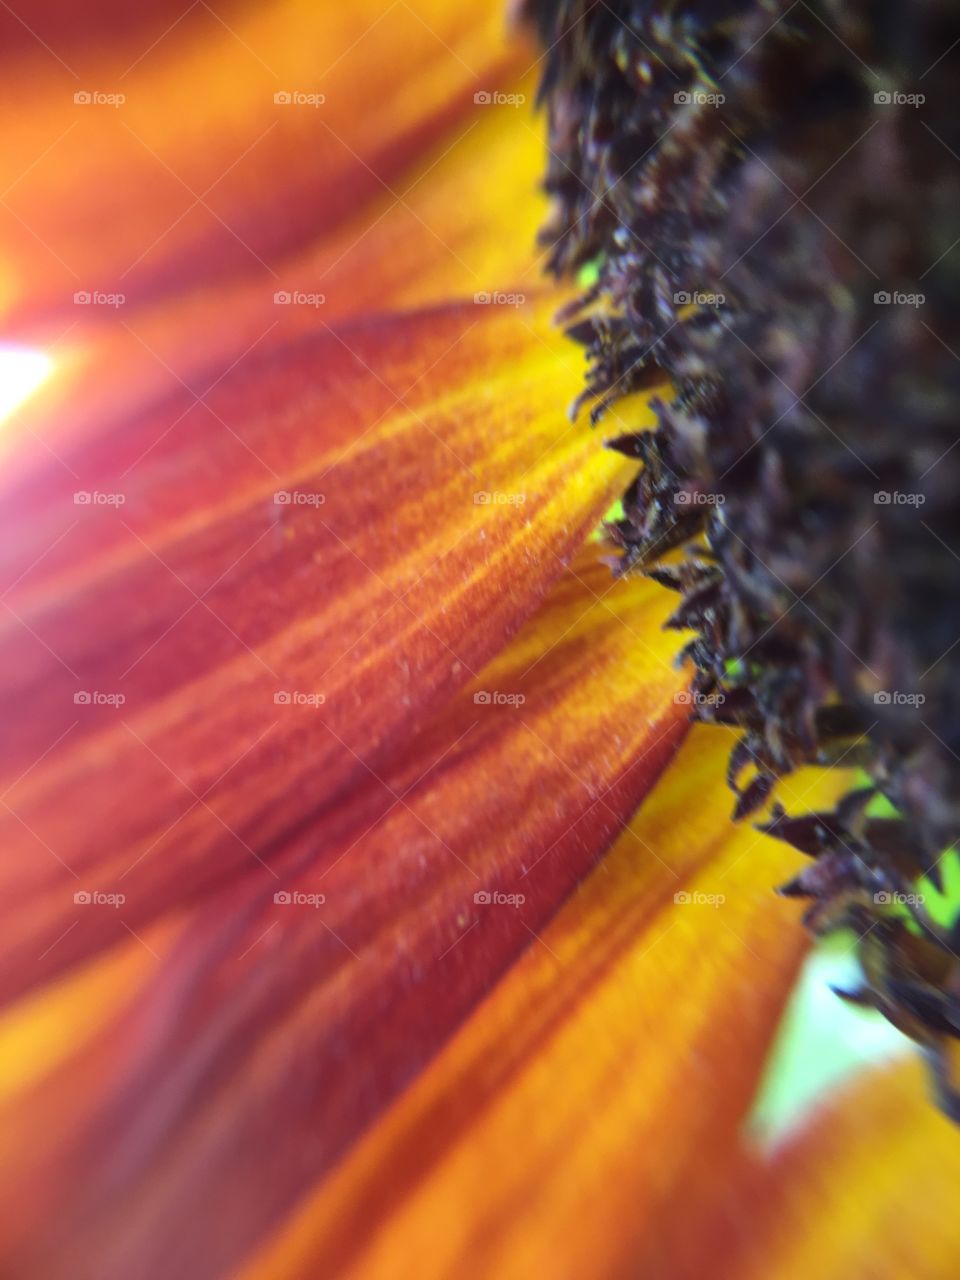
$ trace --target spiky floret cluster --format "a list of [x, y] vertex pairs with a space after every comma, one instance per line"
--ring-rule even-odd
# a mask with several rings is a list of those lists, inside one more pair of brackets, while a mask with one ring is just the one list
[[[642, 570], [683, 595], [672, 624], [697, 632], [683, 653], [694, 662], [694, 714], [742, 730], [729, 765], [738, 818], [772, 803], [776, 779], [802, 765], [840, 762], [866, 770], [870, 780], [830, 813], [789, 817], [775, 804], [764, 826], [814, 859], [785, 890], [814, 899], [806, 919], [817, 932], [852, 926], [860, 936], [865, 985], [850, 996], [879, 1008], [924, 1045], [934, 1061], [942, 1104], [960, 1118], [960, 1098], [947, 1079], [945, 1051], [960, 1031], [960, 929], [937, 924], [916, 900], [960, 835], [960, 296], [960, 13], [946, 0], [527, 0], [546, 52], [542, 91], [549, 117], [548, 189], [555, 199], [555, 218], [544, 234], [551, 270], [564, 276], [589, 266], [596, 280], [564, 317], [590, 357], [586, 395], [596, 422], [632, 391], [655, 391], [656, 429], [624, 431], [607, 443], [643, 464], [609, 533], [623, 550], [619, 571]], [[891, 803], [893, 816], [874, 816], [879, 795]]]

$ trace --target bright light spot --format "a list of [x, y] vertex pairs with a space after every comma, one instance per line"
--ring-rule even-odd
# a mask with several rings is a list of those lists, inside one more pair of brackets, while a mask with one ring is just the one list
[[9, 416], [48, 376], [53, 363], [50, 357], [36, 350], [0, 343], [0, 422]]
[[770, 1149], [799, 1126], [824, 1098], [848, 1084], [858, 1073], [916, 1052], [910, 1041], [876, 1012], [863, 1010], [841, 1000], [830, 988], [832, 984], [851, 991], [856, 988], [861, 975], [853, 953], [853, 938], [845, 933], [817, 945], [806, 962], [783, 1019], [748, 1124], [748, 1133], [762, 1147]]

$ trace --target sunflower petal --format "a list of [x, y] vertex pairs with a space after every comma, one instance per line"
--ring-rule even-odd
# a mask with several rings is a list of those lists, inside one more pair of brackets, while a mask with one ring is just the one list
[[[734, 1143], [805, 944], [803, 931], [771, 907], [769, 886], [797, 856], [729, 820], [729, 796], [720, 779], [725, 734], [695, 730], [623, 837], [533, 947], [445, 1051], [305, 1207], [288, 1231], [250, 1267], [244, 1280], [322, 1274], [387, 1278], [414, 1265], [424, 1277], [565, 1277], [673, 1274], [657, 1243], [666, 1222], [684, 1212], [685, 1177], [710, 1166]], [[834, 790], [837, 782], [796, 776], [794, 796]]]
[[[3, 704], [15, 731], [0, 746], [4, 859], [4, 994], [37, 980], [124, 931], [115, 912], [76, 914], [73, 892], [125, 892], [131, 928], [229, 876], [273, 877], [266, 868], [302, 823], [407, 742], [429, 714], [498, 650], [542, 599], [617, 489], [624, 473], [585, 428], [561, 429], [555, 415], [577, 378], [569, 357], [512, 310], [449, 308], [321, 332], [282, 353], [238, 367], [202, 404], [171, 404], [67, 458], [78, 479], [51, 461], [4, 506]], [[121, 496], [122, 506], [98, 505], [95, 495]]]
[[[3, 1126], [12, 1145], [41, 1109], [56, 1146], [36, 1138], [3, 1210], [3, 1238], [36, 1231], [53, 1253], [42, 1264], [24, 1243], [12, 1253], [46, 1275], [79, 1251], [98, 1275], [210, 1274], [228, 1266], [290, 1210], [305, 1183], [332, 1164], [428, 1060], [522, 950], [533, 947], [546, 922], [611, 840], [663, 767], [686, 727], [686, 707], [674, 697], [683, 679], [671, 662], [675, 638], [658, 632], [671, 602], [649, 582], [611, 584], [607, 567], [586, 556], [557, 588], [544, 612], [395, 762], [290, 841], [272, 879], [239, 881], [191, 917], [190, 926], [126, 1016], [85, 1051], [83, 1062], [52, 1072], [42, 1087], [8, 1107]], [[78, 1115], [71, 1079], [95, 1080], [98, 1067], [107, 1084], [100, 1104]]]
[[[263, 355], [319, 328], [319, 319], [331, 325], [345, 317], [422, 307], [485, 296], [503, 301], [532, 298], [542, 288], [530, 249], [545, 211], [545, 200], [527, 176], [536, 170], [542, 139], [529, 118], [530, 109], [475, 107], [475, 118], [421, 159], [399, 199], [388, 193], [333, 230], [277, 262], [277, 276], [233, 277], [134, 310], [126, 306], [111, 310], [105, 321], [102, 307], [78, 307], [66, 333], [61, 319], [21, 330], [19, 339], [48, 351], [55, 363], [43, 386], [18, 410], [14, 429], [0, 437], [4, 453], [20, 434], [57, 454], [90, 435], [107, 431], [160, 397], [188, 389], [200, 398], [251, 351]], [[17, 464], [16, 454], [5, 463], [7, 472]]]
[[[929, 1104], [929, 1085], [921, 1063], [916, 1062], [867, 1074], [832, 1099], [769, 1159], [744, 1157], [732, 1177], [723, 1220], [705, 1227], [701, 1238], [712, 1240], [711, 1257], [728, 1259], [716, 1273], [730, 1280], [804, 1280], [812, 1274], [831, 1280], [863, 1275], [871, 1280], [943, 1280], [956, 1274], [960, 1252], [960, 1228], [955, 1210], [955, 1189], [960, 1181], [960, 1153], [955, 1124]], [[681, 1275], [701, 1275], [704, 1259], [702, 1252]]]
[[204, 4], [151, 43], [145, 30], [142, 48], [75, 49], [67, 32], [53, 45], [5, 65], [0, 220], [0, 307], [22, 318], [40, 311], [70, 312], [75, 291], [121, 295], [129, 302], [238, 274], [272, 276], [282, 252], [307, 244], [372, 200], [391, 194], [410, 164], [456, 125], [463, 131], [475, 116], [474, 93], [499, 87], [533, 61], [529, 51], [508, 42], [496, 6], [452, 6], [443, 0], [332, 5], [282, 1], [241, 6], [225, 20]]

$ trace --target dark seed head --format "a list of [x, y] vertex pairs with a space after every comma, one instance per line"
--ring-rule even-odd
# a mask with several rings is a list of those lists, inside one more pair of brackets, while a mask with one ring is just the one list
[[[546, 181], [556, 212], [544, 235], [555, 274], [597, 262], [599, 278], [564, 318], [590, 358], [584, 403], [597, 421], [622, 397], [670, 384], [654, 402], [656, 430], [621, 433], [609, 445], [642, 464], [610, 534], [622, 553], [621, 572], [639, 568], [683, 595], [670, 624], [698, 633], [684, 651], [696, 667], [697, 717], [741, 726], [729, 773], [739, 818], [765, 807], [779, 777], [806, 763], [838, 763], [866, 768], [871, 781], [830, 813], [789, 818], [778, 809], [765, 828], [818, 860], [787, 887], [812, 899], [813, 928], [856, 927], [865, 937], [866, 989], [873, 1004], [930, 1046], [958, 1032], [944, 984], [957, 982], [947, 937], [914, 909], [918, 881], [960, 837], [960, 116], [955, 103], [960, 60], [960, 10], [946, 0], [809, 0], [689, 0], [527, 0], [547, 52], [542, 87], [551, 132]], [[873, 796], [884, 795], [899, 815], [885, 821], [865, 816]]]

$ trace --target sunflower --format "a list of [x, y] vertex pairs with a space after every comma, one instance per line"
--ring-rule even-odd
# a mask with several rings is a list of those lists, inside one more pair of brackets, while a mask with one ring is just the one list
[[[876, 1071], [821, 1101], [774, 1144], [753, 1141], [748, 1120], [810, 941], [790, 907], [769, 890], [798, 872], [790, 845], [731, 819], [725, 772], [733, 730], [690, 723], [690, 671], [678, 665], [671, 593], [646, 576], [613, 577], [596, 529], [637, 468], [564, 409], [583, 389], [583, 358], [553, 323], [570, 287], [546, 283], [533, 245], [548, 213], [540, 189], [545, 129], [532, 104], [549, 55], [492, 7], [423, 0], [338, 5], [95, 1], [83, 9], [37, 0], [26, 13], [3, 6], [4, 101], [0, 259], [7, 417], [3, 431], [3, 861], [0, 1272], [16, 1280], [359, 1277], [871, 1276], [948, 1277], [960, 1247], [948, 1193], [960, 1172], [956, 1129], [930, 1105], [918, 1063]], [[778, 780], [777, 799], [791, 812], [827, 809], [850, 788], [849, 773], [801, 767]], [[653, 429], [656, 409], [644, 388], [608, 406], [617, 433]]]

